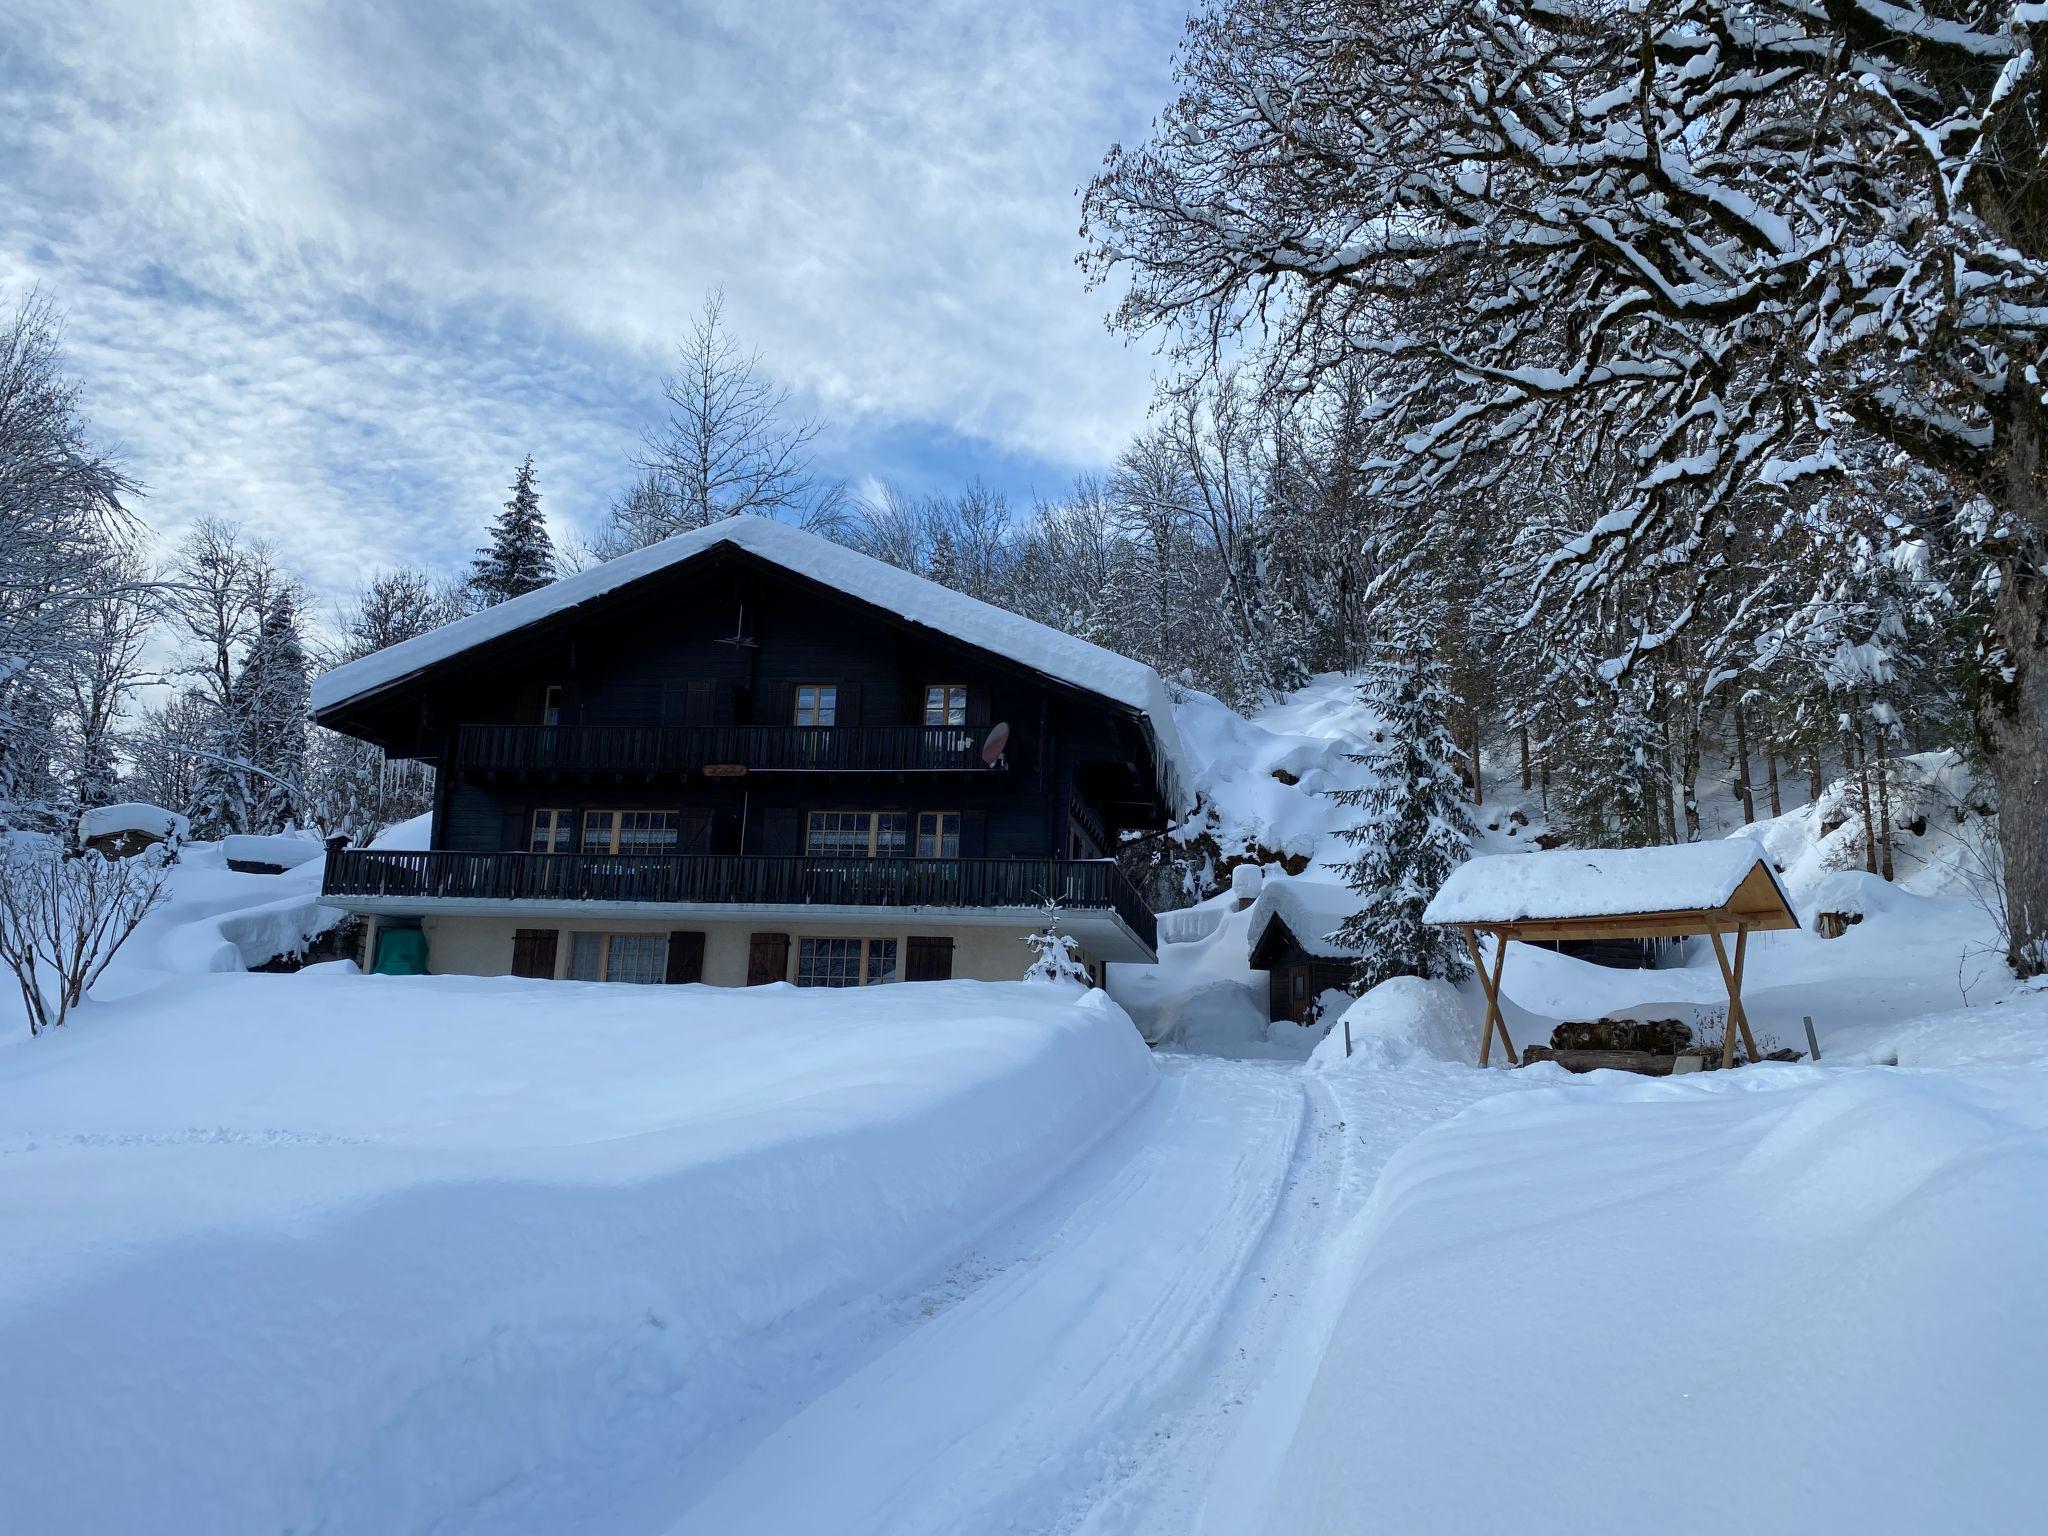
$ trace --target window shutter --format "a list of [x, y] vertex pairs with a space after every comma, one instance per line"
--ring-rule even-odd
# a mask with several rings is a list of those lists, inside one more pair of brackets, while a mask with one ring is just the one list
[[912, 936], [907, 938], [904, 977], [907, 981], [951, 980], [954, 942], [951, 936]]
[[514, 931], [512, 976], [535, 979], [551, 979], [555, 976], [558, 941], [558, 930], [521, 929]]
[[685, 724], [688, 694], [688, 686], [680, 680], [662, 683], [659, 716], [659, 723], [663, 726], [677, 726]]
[[689, 682], [685, 712], [685, 724], [692, 726], [710, 726], [715, 724], [715, 702], [714, 685], [710, 679], [694, 679]]
[[982, 688], [970, 685], [968, 689], [966, 722], [969, 727], [984, 730], [991, 724], [991, 703], [988, 693]]
[[860, 700], [860, 684], [856, 682], [842, 682], [837, 685], [838, 690], [834, 724], [843, 725], [857, 725], [861, 723]]
[[986, 817], [984, 811], [975, 809], [961, 811], [961, 843], [960, 856], [964, 858], [980, 858], [986, 856]]
[[508, 851], [522, 851], [529, 848], [531, 832], [529, 812], [522, 808], [511, 808], [504, 811], [501, 849]]
[[665, 980], [668, 984], [683, 984], [696, 983], [702, 980], [706, 935], [701, 931], [674, 931], [669, 934]]
[[787, 979], [790, 936], [785, 933], [757, 933], [750, 934], [747, 978], [746, 985], [753, 986], [783, 981]]
[[677, 853], [689, 855], [703, 855], [712, 852], [712, 812], [708, 810], [682, 810], [678, 817]]

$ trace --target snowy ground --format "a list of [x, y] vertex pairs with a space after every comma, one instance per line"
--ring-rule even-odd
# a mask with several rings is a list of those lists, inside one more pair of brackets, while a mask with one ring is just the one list
[[[77, 1021], [42, 1041], [0, 1030], [0, 1405], [11, 1427], [0, 1469], [0, 1528], [46, 1531], [457, 1533], [1188, 1532], [2021, 1532], [2040, 1528], [2030, 1452], [2048, 1423], [2048, 993], [1999, 979], [1953, 838], [1908, 847], [1896, 886], [1841, 872], [1820, 812], [1759, 828], [1802, 910], [1855, 910], [1843, 938], [1769, 934], [1755, 944], [1749, 999], [1761, 1031], [1795, 1043], [1815, 1016], [1825, 1061], [1671, 1080], [1475, 1068], [1476, 991], [1402, 980], [1351, 1008], [1351, 1033], [1268, 1025], [1232, 902], [1178, 915], [1160, 967], [1116, 967], [1111, 992], [959, 982], [833, 994], [358, 975], [344, 963], [281, 976], [239, 973], [323, 927], [314, 867], [241, 876], [203, 846]], [[1611, 972], [1516, 946], [1505, 972], [1511, 1019], [1526, 1042], [1563, 1016], [1712, 1008], [1721, 987], [1710, 956], [1658, 972]], [[1275, 752], [1303, 771], [1259, 813], [1323, 848], [1304, 789], [1344, 745], [1298, 700], [1264, 724], [1183, 720], [1203, 772], [1239, 775]]]

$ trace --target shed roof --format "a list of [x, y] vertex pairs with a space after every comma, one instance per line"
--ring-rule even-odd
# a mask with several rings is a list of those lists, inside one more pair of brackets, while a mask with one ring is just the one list
[[1346, 886], [1291, 877], [1269, 877], [1249, 911], [1247, 927], [1248, 953], [1256, 953], [1272, 922], [1279, 920], [1309, 955], [1333, 960], [1354, 959], [1361, 953], [1357, 948], [1338, 943], [1333, 935], [1360, 906], [1359, 897]]
[[1710, 927], [1744, 925], [1757, 930], [1796, 928], [1798, 921], [1760, 843], [1740, 835], [1723, 841], [1630, 849], [1560, 849], [1476, 857], [1452, 873], [1423, 914], [1428, 922], [1507, 930], [1517, 938], [1548, 939], [1614, 934], [1650, 936], [1701, 932]]

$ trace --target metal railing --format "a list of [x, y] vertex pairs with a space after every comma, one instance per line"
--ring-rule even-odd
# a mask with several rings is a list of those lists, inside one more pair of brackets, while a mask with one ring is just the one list
[[849, 858], [759, 855], [634, 855], [336, 849], [328, 853], [323, 895], [409, 901], [643, 902], [676, 905], [834, 905], [882, 907], [1035, 908], [1051, 898], [1063, 908], [1113, 911], [1149, 950], [1157, 949], [1157, 920], [1134, 886], [1110, 860]]
[[862, 771], [920, 772], [986, 770], [979, 751], [983, 732], [966, 726], [545, 726], [474, 724], [459, 728], [453, 766], [461, 769], [590, 773], [595, 772], [687, 773], [712, 765], [739, 765], [751, 772]]

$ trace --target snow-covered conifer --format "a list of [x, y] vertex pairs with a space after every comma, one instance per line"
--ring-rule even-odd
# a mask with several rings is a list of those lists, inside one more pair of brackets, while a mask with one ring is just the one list
[[518, 468], [509, 499], [493, 523], [490, 544], [478, 551], [469, 585], [478, 605], [488, 607], [550, 584], [557, 575], [555, 551], [541, 510], [531, 454]]
[[1448, 724], [1453, 703], [1436, 644], [1449, 618], [1441, 598], [1415, 594], [1376, 651], [1357, 684], [1360, 697], [1380, 718], [1369, 744], [1351, 759], [1371, 772], [1365, 785], [1336, 793], [1337, 802], [1362, 813], [1341, 835], [1358, 850], [1344, 871], [1362, 906], [1339, 930], [1340, 941], [1362, 952], [1355, 977], [1361, 991], [1398, 974], [1458, 980], [1469, 968], [1455, 933], [1422, 922], [1422, 912], [1448, 875], [1468, 857], [1473, 831], [1457, 747]]

